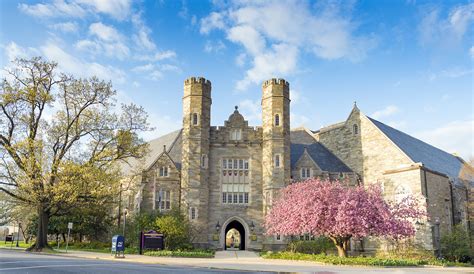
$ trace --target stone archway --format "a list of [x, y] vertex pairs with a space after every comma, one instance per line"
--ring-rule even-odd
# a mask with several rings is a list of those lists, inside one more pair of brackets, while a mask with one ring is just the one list
[[226, 226], [224, 232], [224, 248], [225, 250], [230, 249], [236, 249], [245, 250], [246, 248], [246, 235], [244, 226], [237, 220], [231, 220]]

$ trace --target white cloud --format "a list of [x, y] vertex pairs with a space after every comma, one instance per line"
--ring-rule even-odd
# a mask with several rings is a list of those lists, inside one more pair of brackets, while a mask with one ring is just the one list
[[149, 63], [144, 65], [138, 66], [137, 66], [133, 68], [132, 69], [133, 72], [146, 72], [151, 71], [156, 67], [152, 64]]
[[87, 62], [83, 61], [72, 55], [66, 52], [59, 46], [55, 42], [49, 41], [44, 45], [40, 49], [44, 56], [49, 60], [58, 62], [59, 67], [63, 72], [70, 73], [78, 77], [86, 77], [97, 76], [99, 79], [108, 80], [118, 83], [122, 83], [125, 82], [125, 73], [121, 70], [117, 68], [110, 66], [105, 66], [95, 62]]
[[141, 17], [141, 13], [137, 13], [132, 16], [132, 22], [137, 31], [137, 33], [133, 35], [133, 39], [136, 45], [143, 49], [150, 50], [155, 50], [156, 46], [149, 36], [151, 34], [151, 30], [144, 23]]
[[470, 57], [474, 59], [474, 46], [471, 46], [470, 50], [469, 48], [469, 53]]
[[56, 0], [49, 4], [45, 4], [39, 3], [30, 5], [22, 3], [17, 6], [23, 12], [29, 15], [41, 18], [48, 17], [85, 17], [86, 11], [80, 5], [74, 2], [67, 2], [63, 0]]
[[454, 67], [452, 68], [446, 69], [436, 73], [435, 72], [429, 73], [428, 78], [431, 81], [438, 80], [436, 79], [443, 78], [458, 78], [463, 77], [468, 75], [472, 75], [474, 69], [470, 68], [464, 68]]
[[159, 61], [167, 59], [171, 59], [176, 57], [176, 53], [174, 51], [170, 50], [165, 50], [167, 51], [157, 51], [156, 53], [149, 55], [137, 55], [136, 58], [137, 60], [144, 61], [151, 61], [149, 62], [155, 61]]
[[296, 104], [300, 101], [300, 97], [301, 97], [300, 93], [296, 90], [291, 89], [290, 92], [290, 97], [291, 103], [292, 105]]
[[224, 13], [222, 13], [212, 12], [211, 14], [201, 20], [201, 24], [200, 31], [203, 34], [208, 34], [211, 30], [216, 29], [223, 29], [225, 28], [224, 17]]
[[31, 57], [39, 55], [39, 51], [37, 49], [33, 48], [24, 48], [12, 41], [4, 47], [4, 52], [6, 56], [6, 60], [10, 62], [15, 60], [17, 58], [31, 58]]
[[149, 111], [149, 119], [150, 125], [157, 125], [153, 131], [142, 133], [142, 137], [146, 140], [151, 140], [157, 137], [157, 136], [161, 136], [168, 133], [181, 128], [182, 121], [176, 119], [171, 116], [164, 114], [157, 114], [159, 113]]
[[462, 40], [470, 24], [474, 19], [474, 3], [468, 3], [470, 4], [456, 6], [449, 11], [446, 17], [440, 16], [441, 10], [437, 8], [428, 7], [424, 12], [423, 17], [418, 27], [420, 43], [424, 45], [431, 44], [439, 44], [456, 43]]
[[89, 34], [94, 35], [101, 40], [109, 42], [119, 41], [122, 40], [122, 36], [120, 34], [114, 27], [106, 25], [100, 22], [92, 23], [89, 27]]
[[100, 44], [98, 42], [89, 40], [80, 40], [76, 42], [74, 46], [77, 50], [81, 51], [85, 51], [91, 54], [93, 54], [95, 55], [101, 52], [102, 48]]
[[209, 40], [207, 40], [205, 46], [204, 51], [208, 53], [215, 52], [213, 53], [218, 53], [222, 51], [222, 50], [226, 48], [225, 44], [220, 40], [213, 42]]
[[[324, 4], [312, 5], [308, 2], [276, 1], [245, 1], [243, 2], [233, 2], [221, 10], [210, 14], [201, 20], [200, 34], [208, 34], [213, 30], [223, 30], [228, 40], [243, 46], [247, 53], [252, 59], [251, 66], [247, 71], [245, 77], [237, 83], [237, 89], [246, 89], [249, 84], [256, 84], [269, 77], [279, 76], [284, 77], [297, 71], [297, 62], [299, 54], [304, 51], [323, 59], [348, 59], [352, 61], [357, 61], [363, 59], [368, 51], [374, 47], [376, 42], [373, 37], [355, 36], [356, 24], [351, 19], [349, 12], [343, 11], [340, 5]], [[242, 59], [238, 59], [238, 64], [242, 64]]]
[[394, 114], [398, 113], [400, 110], [397, 106], [393, 105], [389, 105], [383, 109], [377, 111], [372, 114], [371, 117], [375, 119], [379, 119], [385, 117], [391, 116]]
[[246, 100], [240, 101], [238, 105], [239, 107], [239, 112], [243, 115], [245, 119], [249, 121], [249, 125], [260, 125], [261, 123], [261, 116], [262, 118], [261, 109], [261, 102], [258, 100], [254, 101], [247, 99]]
[[469, 120], [467, 121], [454, 121], [436, 128], [416, 133], [414, 135], [430, 144], [440, 148], [450, 153], [457, 153], [466, 160], [468, 160], [474, 157], [474, 120]]
[[91, 8], [93, 12], [98, 12], [110, 15], [111, 16], [116, 19], [121, 20], [125, 19], [130, 13], [131, 7], [131, 0], [75, 0], [77, 3], [82, 4]]
[[50, 28], [53, 28], [51, 29], [61, 31], [66, 33], [71, 32], [75, 32], [78, 30], [78, 26], [76, 22], [62, 22], [64, 23], [59, 23], [51, 25]]
[[304, 115], [297, 114], [293, 112], [291, 112], [290, 115], [291, 126], [292, 128], [301, 127], [308, 127], [308, 124], [310, 124], [311, 120], [310, 118]]
[[247, 57], [248, 56], [244, 53], [242, 53], [238, 55], [235, 60], [237, 66], [241, 67], [245, 65]]

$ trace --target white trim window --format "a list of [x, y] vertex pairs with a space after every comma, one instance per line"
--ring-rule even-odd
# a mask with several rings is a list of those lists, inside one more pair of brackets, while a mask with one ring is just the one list
[[312, 174], [312, 170], [311, 168], [303, 167], [300, 171], [300, 175], [302, 179], [307, 179], [313, 177], [311, 176]]
[[242, 129], [231, 129], [230, 134], [230, 140], [237, 141], [241, 140], [242, 136]]
[[159, 211], [163, 211], [170, 210], [171, 208], [171, 191], [159, 188], [161, 189], [155, 194], [156, 199], [155, 201], [158, 206]]
[[243, 159], [225, 158], [221, 160], [222, 166], [221, 182], [222, 186], [222, 204], [249, 204], [250, 182], [249, 163], [249, 159]]
[[167, 166], [162, 166], [161, 168], [160, 166], [159, 173], [159, 177], [169, 177], [169, 167]]

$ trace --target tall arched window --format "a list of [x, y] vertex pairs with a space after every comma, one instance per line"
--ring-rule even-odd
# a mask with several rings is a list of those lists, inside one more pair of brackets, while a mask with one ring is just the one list
[[197, 113], [193, 113], [192, 118], [192, 124], [194, 125], [198, 125], [198, 115]]
[[280, 126], [280, 116], [281, 115], [277, 114], [275, 116], [275, 126]]
[[356, 135], [359, 133], [359, 129], [357, 124], [354, 124], [353, 127], [353, 134]]
[[280, 154], [276, 154], [274, 158], [274, 166], [278, 168], [280, 167]]

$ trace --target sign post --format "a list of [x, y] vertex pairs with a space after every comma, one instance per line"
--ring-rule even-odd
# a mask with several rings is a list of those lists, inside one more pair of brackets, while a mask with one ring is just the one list
[[66, 244], [66, 254], [68, 249], [68, 245], [70, 234], [70, 232], [73, 227], [73, 223], [71, 222], [69, 222], [68, 225], [68, 234]]

